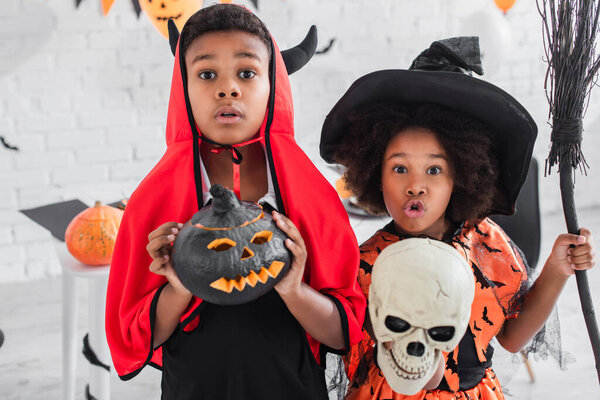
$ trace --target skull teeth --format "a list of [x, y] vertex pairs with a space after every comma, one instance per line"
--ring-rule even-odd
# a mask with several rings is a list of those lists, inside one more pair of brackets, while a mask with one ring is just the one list
[[241, 274], [232, 279], [225, 278], [223, 277], [211, 283], [210, 286], [216, 289], [230, 294], [234, 288], [239, 291], [243, 291], [247, 284], [254, 288], [258, 282], [264, 283], [270, 278], [276, 278], [282, 270], [285, 264], [280, 261], [273, 261], [269, 267], [269, 268], [262, 267], [258, 273], [252, 270], [245, 278]]
[[421, 359], [426, 362], [415, 368], [408, 366], [403, 360], [408, 356], [398, 353], [394, 347], [391, 351], [386, 351], [388, 362], [397, 375], [405, 379], [412, 380], [417, 380], [423, 378], [427, 372], [431, 367], [433, 363], [433, 359], [430, 354], [429, 350]]

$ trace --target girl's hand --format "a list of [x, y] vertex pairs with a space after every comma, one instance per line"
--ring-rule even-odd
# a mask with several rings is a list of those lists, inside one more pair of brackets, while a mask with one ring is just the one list
[[275, 288], [282, 297], [299, 293], [302, 283], [307, 255], [305, 243], [293, 222], [283, 215], [273, 210], [272, 216], [277, 225], [288, 237], [285, 242], [286, 247], [292, 252], [293, 259], [290, 269], [285, 277], [275, 285]]
[[[580, 228], [580, 235], [568, 234], [562, 234], [557, 237], [550, 255], [547, 262], [547, 266], [564, 278], [574, 274], [576, 270], [586, 270], [592, 268], [595, 264], [595, 249], [591, 232], [585, 228]], [[569, 247], [574, 244], [576, 247]]]
[[149, 266], [149, 270], [154, 273], [160, 275], [165, 276], [176, 292], [182, 294], [187, 295], [191, 294], [183, 285], [177, 276], [172, 264], [171, 260], [172, 244], [183, 225], [184, 224], [173, 222], [169, 222], [159, 226], [156, 230], [152, 231], [148, 236], [148, 243], [146, 249], [153, 260]]

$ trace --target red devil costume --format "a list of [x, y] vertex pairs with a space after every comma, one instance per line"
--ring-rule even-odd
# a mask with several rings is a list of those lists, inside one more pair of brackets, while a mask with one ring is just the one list
[[[236, 306], [216, 306], [194, 297], [173, 335], [160, 347], [153, 349], [153, 332], [158, 298], [167, 280], [148, 271], [152, 259], [147, 252], [148, 234], [168, 221], [186, 222], [203, 205], [199, 145], [203, 133], [197, 131], [188, 100], [184, 59], [177, 44], [167, 119], [167, 148], [165, 154], [132, 194], [123, 217], [111, 266], [107, 298], [106, 331], [114, 365], [121, 379], [127, 380], [137, 375], [147, 363], [163, 370], [163, 398], [232, 398], [326, 398], [322, 365], [326, 351], [332, 351], [309, 336], [291, 314], [274, 289], [254, 302]], [[361, 328], [366, 305], [356, 279], [359, 262], [358, 248], [345, 211], [335, 191], [318, 171], [294, 140], [292, 99], [284, 57], [272, 41], [270, 96], [266, 116], [258, 134], [262, 138], [276, 197], [278, 211], [289, 217], [298, 228], [306, 244], [307, 260], [303, 280], [316, 290], [331, 298], [340, 313], [346, 349], [362, 338]], [[184, 26], [182, 37], [187, 34]]]

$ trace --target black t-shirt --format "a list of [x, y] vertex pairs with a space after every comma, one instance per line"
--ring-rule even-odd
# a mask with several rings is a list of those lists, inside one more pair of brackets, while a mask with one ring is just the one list
[[218, 400], [321, 399], [328, 399], [325, 381], [324, 370], [316, 361], [310, 349], [305, 331], [289, 311], [277, 292], [273, 289], [262, 297], [249, 303], [233, 306], [221, 306], [203, 302], [201, 306], [199, 324], [192, 332], [184, 332], [179, 328], [163, 346], [162, 400]]

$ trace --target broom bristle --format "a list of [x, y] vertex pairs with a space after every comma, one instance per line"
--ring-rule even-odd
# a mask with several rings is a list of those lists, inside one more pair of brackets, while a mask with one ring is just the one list
[[597, 74], [600, 63], [595, 51], [595, 43], [598, 26], [600, 3], [587, 0], [564, 0], [552, 1], [538, 0], [538, 9], [543, 21], [544, 44], [548, 67], [544, 86], [550, 107], [548, 117], [553, 119], [552, 142], [550, 153], [546, 161], [546, 173], [549, 174], [552, 166], [579, 168], [582, 173], [587, 173], [588, 166], [581, 150], [581, 144], [583, 128], [581, 122], [589, 102], [589, 94], [597, 78]]

